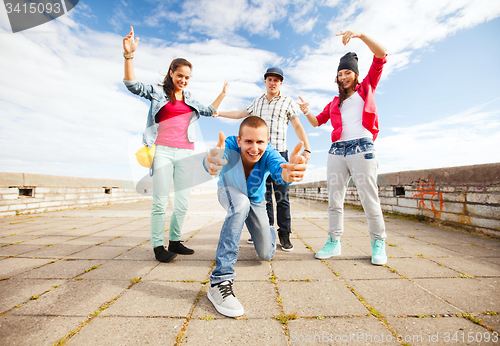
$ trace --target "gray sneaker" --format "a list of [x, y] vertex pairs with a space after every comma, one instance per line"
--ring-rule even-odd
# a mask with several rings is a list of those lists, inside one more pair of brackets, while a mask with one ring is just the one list
[[227, 280], [213, 287], [210, 287], [207, 293], [207, 297], [212, 303], [218, 312], [223, 315], [230, 317], [236, 317], [240, 316], [244, 314], [244, 310], [242, 306], [235, 296], [232, 289], [232, 281]]

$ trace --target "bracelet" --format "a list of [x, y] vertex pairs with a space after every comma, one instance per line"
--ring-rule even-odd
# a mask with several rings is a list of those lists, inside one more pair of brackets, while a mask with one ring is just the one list
[[133, 59], [134, 57], [134, 55], [133, 54], [129, 55], [126, 55], [124, 51], [123, 56], [125, 59]]
[[302, 150], [311, 154], [311, 151], [307, 149]]

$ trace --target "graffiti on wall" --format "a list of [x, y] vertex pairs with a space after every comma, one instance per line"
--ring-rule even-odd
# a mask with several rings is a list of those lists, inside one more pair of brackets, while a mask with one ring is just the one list
[[412, 197], [419, 199], [418, 203], [418, 207], [419, 211], [425, 211], [432, 212], [436, 218], [439, 218], [443, 209], [443, 197], [441, 192], [437, 192], [434, 183], [432, 179], [427, 180], [419, 179], [417, 189], [419, 192]]

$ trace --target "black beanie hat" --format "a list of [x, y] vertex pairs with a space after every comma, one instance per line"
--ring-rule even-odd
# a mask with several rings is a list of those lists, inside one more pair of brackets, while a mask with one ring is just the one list
[[340, 61], [337, 72], [344, 69], [348, 69], [353, 71], [357, 74], [359, 75], [358, 64], [358, 58], [355, 52], [350, 52], [346, 54], [340, 59]]

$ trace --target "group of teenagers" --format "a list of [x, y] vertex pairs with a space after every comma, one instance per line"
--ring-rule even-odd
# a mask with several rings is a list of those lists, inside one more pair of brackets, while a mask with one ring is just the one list
[[[153, 181], [153, 199], [151, 215], [151, 240], [156, 260], [169, 263], [178, 255], [190, 255], [195, 252], [181, 243], [181, 232], [190, 199], [193, 171], [203, 169], [213, 176], [219, 175], [217, 194], [219, 202], [227, 213], [221, 230], [207, 296], [218, 312], [225, 316], [236, 317], [244, 315], [244, 309], [234, 294], [232, 286], [235, 278], [234, 266], [237, 260], [241, 234], [245, 224], [250, 234], [249, 243], [253, 244], [257, 254], [262, 260], [269, 261], [273, 258], [277, 244], [276, 233], [282, 250], [292, 252], [290, 206], [288, 194], [289, 184], [302, 181], [311, 153], [311, 148], [299, 119], [299, 108], [313, 127], [317, 127], [330, 121], [333, 128], [327, 164], [328, 208], [329, 227], [327, 243], [315, 255], [319, 260], [341, 255], [344, 201], [349, 180], [353, 179], [366, 215], [372, 249], [371, 264], [382, 265], [387, 262], [385, 247], [385, 226], [378, 196], [377, 177], [377, 161], [374, 143], [379, 131], [378, 118], [374, 96], [386, 59], [386, 47], [360, 31], [342, 31], [336, 36], [341, 36], [344, 46], [354, 37], [364, 42], [374, 55], [368, 74], [360, 83], [357, 54], [349, 52], [340, 59], [336, 80], [339, 92], [317, 117], [309, 112], [308, 105], [301, 97], [299, 102], [281, 94], [280, 89], [284, 79], [284, 72], [279, 67], [270, 67], [264, 74], [266, 93], [255, 99], [246, 109], [235, 111], [217, 111], [228, 90], [228, 82], [224, 83], [222, 91], [210, 106], [202, 105], [185, 89], [189, 83], [192, 66], [186, 59], [173, 59], [162, 85], [156, 86], [141, 83], [135, 77], [133, 60], [139, 41], [132, 30], [123, 40], [125, 71], [124, 84], [130, 92], [147, 99], [151, 102], [142, 142], [149, 147], [156, 146], [152, 169]], [[240, 123], [238, 135], [226, 137], [220, 131], [218, 144], [207, 153], [200, 167], [194, 167], [194, 161], [190, 159], [194, 152], [194, 124], [202, 116], [223, 117], [244, 120]], [[169, 192], [172, 182], [174, 186], [173, 212], [170, 220], [168, 248], [164, 244], [165, 214], [169, 199]], [[300, 141], [288, 157], [286, 140], [289, 121]], [[276, 202], [278, 232], [274, 228], [273, 189]]]

